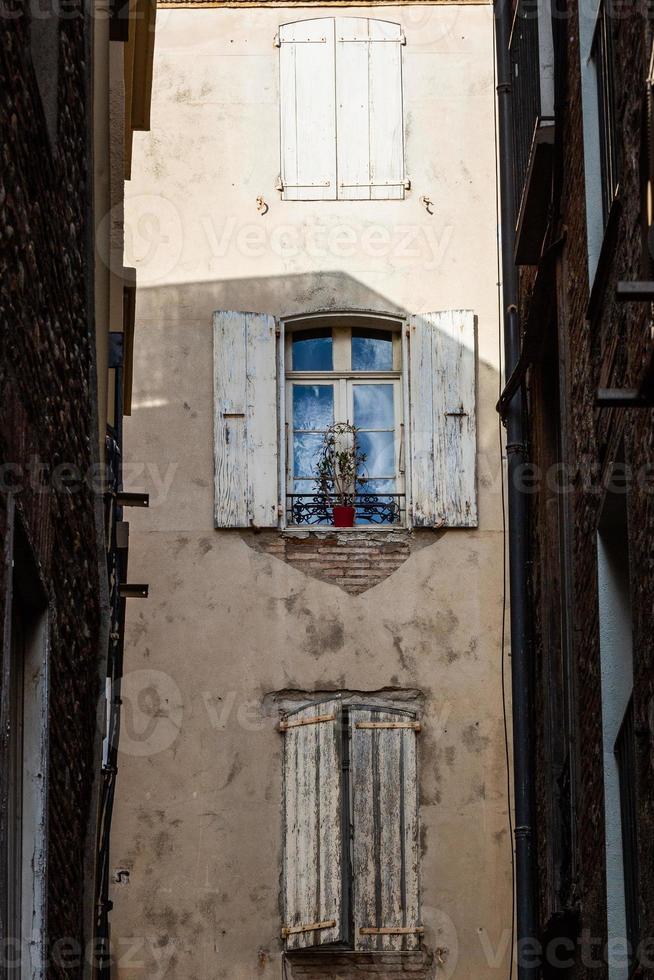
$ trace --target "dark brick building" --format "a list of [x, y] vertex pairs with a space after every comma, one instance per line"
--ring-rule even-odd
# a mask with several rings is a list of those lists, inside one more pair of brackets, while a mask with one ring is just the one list
[[[0, 616], [0, 977], [81, 976], [89, 971], [98, 906], [96, 881], [97, 819], [100, 810], [103, 728], [97, 721], [122, 609], [117, 568], [125, 569], [118, 510], [120, 481], [115, 464], [106, 477], [104, 467], [119, 458], [124, 385], [119, 352], [130, 348], [130, 283], [122, 264], [122, 239], [118, 265], [105, 261], [117, 244], [105, 215], [122, 204], [123, 175], [128, 168], [130, 135], [148, 113], [154, 7], [150, 4], [132, 4], [141, 11], [140, 27], [118, 21], [121, 5], [114, 5], [115, 20], [93, 18], [89, 4], [20, 3], [7, 0], [0, 13]], [[127, 141], [123, 139], [123, 119], [109, 121], [109, 90], [122, 82], [124, 42], [135, 82], [125, 101]], [[114, 310], [108, 297], [112, 280], [119, 282], [119, 308]], [[112, 44], [120, 44], [120, 72], [111, 69]], [[110, 159], [111, 140], [120, 148]]]
[[634, 972], [654, 977], [651, 937], [654, 925], [654, 561], [654, 456], [651, 288], [625, 299], [622, 284], [652, 279], [652, 253], [647, 240], [652, 221], [652, 30], [645, 5], [554, 3], [520, 1], [514, 11], [508, 47], [512, 138], [500, 150], [513, 179], [514, 215], [505, 228], [518, 270], [516, 303], [520, 334], [519, 359], [507, 367], [508, 382], [499, 406], [505, 416], [514, 397], [523, 399], [521, 491], [528, 496], [527, 602], [529, 617], [531, 751], [529, 778], [533, 816], [531, 831], [534, 853], [535, 933], [545, 949], [544, 974], [622, 978]]

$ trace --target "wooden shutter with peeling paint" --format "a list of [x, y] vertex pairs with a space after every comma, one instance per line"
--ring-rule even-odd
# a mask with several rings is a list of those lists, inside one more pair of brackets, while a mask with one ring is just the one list
[[276, 335], [274, 318], [266, 314], [219, 311], [213, 317], [214, 343], [214, 444], [215, 466], [215, 526], [221, 528], [259, 526], [276, 526], [278, 522], [278, 453], [276, 393]]
[[390, 22], [364, 18], [336, 18], [336, 85], [338, 198], [343, 199], [403, 199], [405, 190], [402, 76], [402, 46], [404, 38], [400, 25]]
[[419, 948], [422, 931], [419, 918], [418, 865], [419, 830], [418, 824], [417, 734], [420, 726], [410, 712], [376, 709], [350, 708], [353, 833], [352, 841], [354, 948], [358, 950], [410, 950]]
[[283, 25], [279, 31], [280, 61], [281, 146], [281, 183], [284, 200], [331, 200], [336, 198], [336, 145], [334, 27], [334, 18], [320, 18]]
[[478, 519], [476, 485], [476, 416], [475, 403], [476, 369], [475, 318], [471, 311], [457, 310], [410, 317], [409, 359], [412, 519], [414, 526], [476, 527]]
[[284, 885], [285, 913], [282, 935], [289, 950], [323, 946], [343, 941], [346, 935], [343, 917], [343, 870], [344, 862], [341, 701], [333, 700], [311, 705], [289, 715], [280, 726], [284, 733], [284, 810], [285, 820]]

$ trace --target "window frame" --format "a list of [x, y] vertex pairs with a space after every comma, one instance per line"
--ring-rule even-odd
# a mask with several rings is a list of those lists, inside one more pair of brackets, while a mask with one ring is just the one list
[[[7, 867], [7, 879], [0, 887], [0, 916], [15, 943], [14, 952], [20, 957], [7, 969], [32, 980], [42, 980], [44, 973], [44, 942], [47, 900], [49, 724], [49, 609], [47, 592], [21, 518], [10, 493], [7, 517], [7, 531], [3, 556], [8, 575], [2, 614], [6, 655], [0, 680], [0, 730], [4, 733], [0, 743], [0, 787], [8, 802], [8, 820], [0, 835], [1, 862]], [[10, 779], [20, 765], [21, 779]]]
[[[410, 480], [409, 413], [408, 342], [405, 319], [387, 314], [345, 313], [319, 313], [281, 319], [279, 323], [278, 348], [278, 382], [280, 522], [282, 529], [334, 529], [329, 525], [290, 524], [287, 518], [287, 494], [292, 493], [294, 485], [292, 442], [293, 436], [292, 390], [294, 382], [335, 386], [334, 421], [344, 421], [337, 417], [337, 405], [344, 405], [351, 418], [352, 410], [352, 390], [355, 384], [393, 383], [394, 388], [396, 493], [404, 495], [405, 505], [402, 520], [396, 524], [357, 524], [351, 529], [339, 528], [339, 531], [389, 531], [409, 528], [411, 524], [410, 506]], [[393, 371], [353, 371], [348, 368], [348, 333], [358, 328], [388, 332], [394, 335], [393, 358]], [[332, 329], [333, 335], [333, 371], [292, 371], [292, 338], [294, 333], [318, 328]]]
[[603, 226], [606, 231], [612, 206], [618, 192], [620, 177], [620, 143], [617, 128], [616, 84], [616, 70], [611, 15], [609, 8], [610, 0], [600, 0], [591, 44], [590, 59], [595, 75], [597, 108], [598, 142], [602, 203]]

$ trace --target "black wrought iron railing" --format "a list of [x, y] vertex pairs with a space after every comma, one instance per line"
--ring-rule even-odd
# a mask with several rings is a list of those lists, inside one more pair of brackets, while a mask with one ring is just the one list
[[633, 960], [640, 941], [639, 905], [636, 776], [634, 717], [633, 696], [626, 710], [614, 748], [619, 775], [625, 898], [626, 926], [631, 958]]
[[518, 0], [510, 42], [510, 56], [512, 72], [515, 195], [516, 207], [519, 207], [527, 174], [532, 143], [541, 112], [539, 40], [539, 10], [537, 0]]
[[[406, 506], [404, 494], [372, 493], [357, 493], [352, 499], [352, 505], [355, 509], [355, 525], [400, 525], [404, 522]], [[287, 494], [287, 524], [309, 526], [333, 524], [333, 500], [326, 495], [315, 494]]]

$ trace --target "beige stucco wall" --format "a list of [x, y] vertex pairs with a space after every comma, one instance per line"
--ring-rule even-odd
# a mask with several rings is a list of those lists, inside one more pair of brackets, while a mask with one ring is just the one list
[[[126, 489], [149, 489], [151, 510], [131, 513], [130, 581], [150, 583], [150, 599], [129, 604], [122, 746], [111, 866], [130, 872], [114, 889], [113, 934], [120, 978], [153, 977], [244, 980], [282, 977], [279, 897], [281, 862], [281, 739], [267, 694], [280, 690], [418, 688], [425, 696], [425, 726], [420, 738], [420, 786], [422, 915], [427, 948], [448, 947], [439, 975], [471, 978], [506, 975], [511, 901], [500, 669], [502, 535], [497, 415], [498, 347], [492, 14], [486, 6], [383, 7], [378, 16], [402, 23], [407, 36], [404, 60], [407, 169], [413, 186], [404, 202], [282, 203], [275, 189], [279, 168], [276, 30], [284, 21], [333, 13], [331, 9], [159, 10], [151, 135], [137, 135], [126, 217], [127, 261], [137, 266], [139, 275], [133, 415], [126, 423]], [[231, 308], [285, 315], [327, 309], [365, 309], [407, 313], [464, 307], [475, 309], [479, 327], [478, 441], [480, 524], [475, 531], [421, 532], [409, 560], [383, 583], [355, 598], [255, 548], [249, 532], [217, 532], [213, 527], [211, 312]], [[263, 217], [256, 209], [259, 194], [269, 206]], [[430, 197], [433, 215], [420, 202]]]

